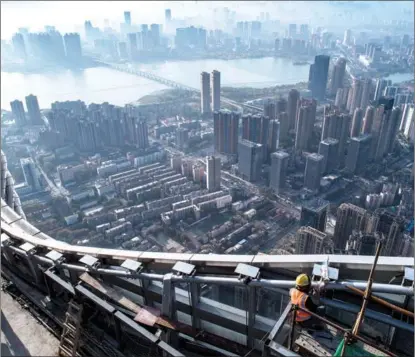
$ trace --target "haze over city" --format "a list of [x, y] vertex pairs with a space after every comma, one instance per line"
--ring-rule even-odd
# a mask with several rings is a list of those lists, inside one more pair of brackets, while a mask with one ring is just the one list
[[138, 357], [141, 353], [171, 356], [227, 355], [256, 356], [319, 356], [324, 355], [413, 356], [413, 345], [406, 341], [413, 336], [414, 176], [414, 3], [407, 1], [357, 2], [335, 1], [134, 1], [1, 1], [1, 57], [2, 355], [24, 355]]

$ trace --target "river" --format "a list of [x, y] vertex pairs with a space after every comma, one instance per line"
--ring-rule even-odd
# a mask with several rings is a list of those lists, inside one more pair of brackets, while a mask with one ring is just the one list
[[[102, 67], [97, 67], [78, 71], [64, 70], [56, 72], [37, 74], [29, 74], [1, 72], [1, 108], [9, 110], [11, 101], [18, 99], [24, 101], [24, 97], [30, 94], [38, 96], [39, 103], [41, 108], [49, 108], [51, 103], [55, 101], [76, 100], [80, 99], [88, 103], [101, 103], [106, 101], [118, 105], [123, 105], [137, 100], [141, 97], [161, 89], [167, 89], [164, 85], [133, 75]], [[176, 61], [135, 65], [142, 70], [153, 72], [158, 75], [196, 88], [200, 88], [200, 72], [205, 71], [210, 72], [215, 69], [221, 72], [222, 86], [243, 87], [249, 86], [258, 88], [284, 84], [293, 84], [308, 80], [309, 65], [294, 65], [290, 59], [266, 57], [268, 58], [225, 60], [216, 60], [212, 59], [191, 61]], [[410, 78], [413, 75], [398, 75], [400, 81]], [[387, 78], [394, 80], [394, 75]]]

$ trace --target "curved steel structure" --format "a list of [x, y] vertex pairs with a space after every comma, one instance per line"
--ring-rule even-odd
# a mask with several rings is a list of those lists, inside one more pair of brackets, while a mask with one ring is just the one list
[[[69, 245], [48, 236], [26, 221], [16, 194], [8, 185], [3, 186], [3, 177], [7, 177], [6, 161], [2, 152], [2, 190], [1, 209], [2, 275], [13, 282], [58, 325], [65, 326], [65, 313], [68, 302], [76, 300], [94, 311], [82, 325], [85, 331], [82, 338], [91, 335], [101, 319], [105, 317], [108, 324], [101, 332], [106, 339], [115, 341], [115, 351], [98, 351], [88, 353], [125, 356], [127, 336], [139, 338], [156, 352], [179, 357], [194, 348], [201, 353], [235, 355], [263, 352], [278, 355], [296, 355], [279, 344], [287, 337], [283, 324], [277, 320], [287, 317], [288, 289], [294, 286], [294, 278], [300, 272], [312, 273], [315, 264], [329, 261], [330, 267], [338, 268], [339, 278], [327, 284], [326, 290], [332, 292], [322, 301], [337, 314], [341, 309], [354, 315], [360, 300], [349, 293], [346, 286], [350, 285], [363, 289], [374, 258], [368, 256], [312, 255], [235, 255], [156, 253]], [[387, 294], [413, 310], [413, 286], [389, 284], [394, 278], [405, 275], [405, 268], [413, 266], [413, 258], [379, 257], [372, 291]], [[393, 317], [392, 312], [384, 308], [374, 308], [367, 313], [369, 320], [378, 322], [383, 328], [376, 328], [387, 336], [389, 344], [397, 344], [399, 339], [414, 333], [413, 322], [409, 324]], [[241, 262], [260, 269], [260, 276], [243, 280], [234, 270]], [[186, 264], [192, 271], [180, 272], [177, 263]], [[42, 302], [46, 297], [51, 304]], [[91, 342], [84, 345], [91, 348]]]

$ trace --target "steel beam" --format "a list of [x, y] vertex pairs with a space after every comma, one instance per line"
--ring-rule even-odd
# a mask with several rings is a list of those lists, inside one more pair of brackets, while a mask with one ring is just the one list
[[253, 286], [248, 286], [248, 331], [247, 340], [247, 344], [249, 348], [253, 348], [254, 346], [254, 329], [256, 312], [257, 304], [257, 292], [255, 287]]

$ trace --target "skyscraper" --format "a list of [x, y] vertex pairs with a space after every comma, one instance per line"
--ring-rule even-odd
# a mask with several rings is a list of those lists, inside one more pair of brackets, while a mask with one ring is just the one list
[[206, 72], [202, 72], [201, 75], [201, 113], [204, 115], [211, 113], [210, 108], [210, 74]]
[[346, 108], [348, 99], [349, 93], [350, 88], [346, 87], [347, 88], [341, 88], [337, 89], [335, 101], [335, 106], [343, 110]]
[[131, 26], [131, 12], [129, 11], [124, 11], [124, 20], [125, 24], [128, 24], [126, 25]]
[[[262, 145], [263, 153], [262, 159], [267, 160], [267, 151], [269, 142], [270, 130], [270, 118], [263, 115], [253, 115], [249, 114], [242, 117], [242, 138], [252, 142], [257, 143]], [[275, 135], [273, 139], [276, 139]]]
[[238, 168], [242, 178], [250, 182], [255, 182], [260, 178], [262, 162], [263, 158], [262, 159], [263, 150], [262, 145], [243, 139], [238, 143]]
[[41, 115], [37, 97], [31, 94], [31, 95], [25, 97], [27, 112], [28, 110], [29, 121], [31, 125], [41, 125], [43, 124], [43, 120], [41, 119]]
[[221, 161], [219, 157], [211, 156], [207, 156], [206, 158], [207, 176], [207, 189], [211, 192], [217, 191], [220, 190], [221, 176]]
[[405, 104], [402, 115], [402, 118], [399, 130], [404, 134], [407, 139], [413, 143], [415, 134], [414, 131], [415, 131], [414, 124], [414, 117], [415, 119], [414, 112], [415, 114], [414, 104]]
[[26, 117], [23, 105], [23, 102], [22, 102], [18, 100], [15, 100], [10, 103], [11, 107], [12, 113], [15, 119], [15, 123], [19, 126], [22, 126], [26, 124]]
[[225, 111], [227, 110], [222, 110], [213, 114], [214, 124], [214, 143], [215, 151], [220, 153], [234, 155], [238, 154], [238, 138], [239, 118], [239, 114], [235, 112]]
[[23, 60], [26, 60], [27, 56], [26, 46], [25, 43], [23, 35], [21, 33], [17, 33], [13, 35], [12, 40], [13, 49], [15, 56]]
[[363, 109], [361, 110], [365, 110], [368, 105], [369, 105], [370, 97], [372, 93], [372, 85], [373, 87], [372, 81], [370, 78], [366, 78], [363, 82], [362, 96], [361, 99], [359, 107]]
[[66, 58], [71, 61], [77, 63], [82, 59], [82, 50], [80, 36], [78, 33], [68, 33], [64, 35], [64, 43]]
[[294, 89], [291, 89], [288, 94], [287, 109], [288, 120], [289, 126], [289, 130], [294, 129], [296, 129], [297, 109], [298, 102], [300, 97], [298, 90]]
[[285, 184], [286, 174], [288, 163], [289, 158], [289, 154], [283, 151], [278, 151], [271, 154], [270, 180], [269, 185], [275, 192], [277, 194], [279, 194], [281, 189], [284, 188]]
[[324, 157], [321, 155], [314, 153], [307, 155], [306, 162], [304, 178], [304, 187], [310, 190], [314, 191], [318, 191], [320, 187], [320, 182], [322, 175], [323, 171], [323, 167]]
[[376, 248], [378, 243], [381, 239], [381, 235], [377, 232], [373, 233], [365, 233], [357, 231], [353, 231], [349, 238], [347, 242], [346, 248], [347, 254], [359, 255], [374, 256], [376, 253]]
[[296, 151], [300, 151], [307, 150], [309, 146], [314, 126], [316, 115], [316, 100], [310, 100], [302, 99], [298, 101], [297, 118], [297, 124], [295, 142], [295, 147]]
[[135, 33], [128, 33], [127, 38], [128, 47], [130, 56], [130, 59], [133, 60], [137, 58], [138, 52], [138, 47], [137, 34]]
[[362, 108], [356, 108], [354, 112], [351, 128], [350, 133], [350, 137], [355, 137], [360, 135], [362, 128], [363, 118], [363, 114], [364, 112]]
[[368, 217], [366, 210], [360, 207], [353, 205], [349, 203], [342, 203], [339, 207], [337, 211], [337, 218], [335, 227], [334, 232], [334, 240], [335, 248], [343, 250], [345, 249], [347, 240], [354, 229], [355, 230], [365, 232], [367, 223]]
[[280, 128], [280, 122], [277, 120], [271, 120], [269, 123], [269, 128], [268, 149], [268, 153], [270, 154], [274, 152], [279, 148]]
[[343, 45], [347, 46], [351, 45], [352, 39], [352, 31], [350, 29], [346, 29], [344, 35], [343, 41]]
[[339, 140], [332, 138], [327, 138], [322, 140], [319, 145], [319, 149], [318, 153], [323, 156], [323, 173], [329, 173], [338, 167], [339, 162], [338, 161], [339, 147], [338, 149], [339, 144]]
[[380, 98], [383, 94], [385, 87], [386, 89], [387, 84], [387, 80], [383, 79], [377, 79], [376, 84], [375, 92], [373, 100], [376, 101], [380, 99]]
[[134, 117], [135, 125], [134, 123], [135, 133], [135, 140], [136, 138], [135, 144], [137, 148], [144, 149], [148, 147], [149, 145], [148, 133], [148, 129], [147, 122], [143, 119], [135, 119]]
[[347, 140], [349, 134], [350, 120], [350, 116], [347, 114], [341, 114], [336, 110], [329, 110], [326, 114], [324, 118], [322, 134], [321, 140], [328, 138], [333, 138], [339, 141], [338, 147], [339, 151], [338, 158], [341, 166], [344, 162], [344, 158], [345, 148]]
[[336, 94], [338, 89], [343, 87], [344, 78], [346, 67], [346, 59], [341, 57], [337, 61], [333, 68], [331, 82], [330, 90], [332, 95]]
[[219, 111], [220, 109], [220, 101], [221, 81], [221, 75], [219, 71], [215, 70], [214, 70], [211, 75], [212, 83], [212, 111]]
[[168, 23], [170, 22], [172, 17], [171, 14], [171, 9], [165, 9], [165, 22]]
[[399, 251], [399, 248], [403, 239], [404, 229], [405, 225], [404, 224], [405, 221], [403, 217], [394, 214], [390, 212], [385, 209], [378, 209], [373, 216], [374, 222], [375, 230], [383, 235], [385, 241], [382, 250], [382, 255], [391, 256], [397, 255]]
[[361, 132], [363, 134], [369, 134], [371, 133], [374, 117], [375, 112], [375, 108], [372, 106], [368, 106], [366, 109], [365, 115], [363, 121], [363, 126]]
[[178, 128], [176, 131], [176, 145], [181, 149], [186, 148], [188, 144], [189, 136], [189, 130], [185, 128]]
[[301, 215], [300, 222], [301, 226], [309, 226], [320, 231], [321, 232], [325, 232], [326, 227], [327, 215], [329, 206], [329, 202], [319, 198], [316, 198], [306, 202], [301, 208]]
[[295, 254], [322, 254], [324, 251], [324, 246], [327, 239], [327, 234], [320, 231], [311, 227], [301, 227], [296, 234], [296, 243]]
[[276, 119], [276, 115], [277, 113], [276, 109], [276, 105], [275, 101], [268, 99], [264, 104], [264, 116], [270, 117], [268, 118], [271, 120], [272, 120]]
[[352, 115], [357, 107], [358, 108], [359, 108], [362, 100], [364, 81], [360, 79], [354, 78], [353, 81], [351, 91], [348, 96], [351, 96], [350, 106], [347, 108]]
[[350, 141], [345, 165], [347, 170], [352, 173], [358, 174], [365, 168], [368, 160], [370, 156], [371, 143], [371, 139], [372, 139], [370, 134], [364, 134], [359, 136], [350, 138]]
[[327, 84], [329, 63], [330, 61], [330, 57], [326, 55], [319, 55], [315, 57], [314, 64], [310, 65], [309, 85], [309, 89], [311, 90], [313, 98], [314, 98], [320, 101], [324, 99]]
[[37, 191], [41, 189], [40, 180], [40, 176], [38, 171], [32, 158], [21, 158], [20, 161], [21, 166], [25, 180], [26, 184], [30, 187], [31, 187], [33, 191]]

